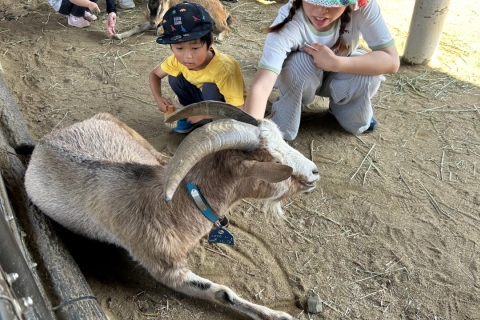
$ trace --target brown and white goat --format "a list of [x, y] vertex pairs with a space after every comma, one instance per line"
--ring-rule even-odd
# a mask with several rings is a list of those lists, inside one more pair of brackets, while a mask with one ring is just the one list
[[192, 108], [181, 109], [172, 114], [170, 121], [194, 114], [209, 114], [217, 118], [232, 116], [228, 110], [238, 110], [242, 118], [255, 125], [231, 119], [220, 119], [195, 130], [186, 137], [172, 158], [159, 153], [135, 131], [109, 114], [103, 113], [71, 126], [48, 134], [39, 141], [32, 154], [25, 176], [26, 189], [33, 203], [47, 215], [72, 231], [90, 238], [122, 246], [161, 283], [175, 290], [194, 297], [206, 299], [232, 308], [255, 319], [294, 320], [289, 314], [252, 303], [241, 298], [228, 287], [212, 282], [193, 273], [187, 266], [187, 256], [202, 238], [211, 231], [213, 225], [197, 207], [185, 185], [187, 181], [193, 182], [216, 214], [222, 218], [234, 204], [245, 198], [265, 199], [271, 202], [274, 210], [280, 208], [279, 201], [300, 192], [308, 192], [314, 189], [319, 176], [316, 165], [285, 142], [275, 124], [269, 120], [256, 120], [237, 108], [220, 106], [229, 112], [206, 110], [216, 108], [209, 101]]
[[[122, 33], [118, 33], [113, 36], [114, 39], [121, 40], [142, 32], [152, 28], [161, 28], [161, 25], [163, 17], [166, 12], [170, 7], [182, 2], [184, 0], [149, 0], [147, 4], [147, 10], [146, 21], [141, 24], [136, 26], [130, 30], [126, 31]], [[231, 23], [232, 19], [229, 12], [219, 0], [193, 0], [192, 3], [196, 3], [204, 7], [210, 14], [215, 24], [214, 32], [218, 33], [217, 40], [222, 41], [225, 35], [230, 32], [229, 24]]]

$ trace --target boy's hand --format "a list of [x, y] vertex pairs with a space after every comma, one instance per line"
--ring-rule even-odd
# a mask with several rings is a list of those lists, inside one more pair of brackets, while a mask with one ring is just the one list
[[93, 13], [99, 13], [100, 11], [100, 10], [98, 6], [95, 2], [90, 2], [88, 6], [89, 11]]
[[173, 108], [174, 111], [175, 109], [175, 108], [173, 104], [169, 102], [166, 98], [162, 97], [160, 97], [157, 102], [159, 110], [162, 112], [167, 112], [167, 108]]

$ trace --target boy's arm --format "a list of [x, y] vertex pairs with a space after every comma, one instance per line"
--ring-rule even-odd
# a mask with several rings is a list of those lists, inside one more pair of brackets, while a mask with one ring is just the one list
[[96, 3], [89, 0], [68, 0], [75, 5], [82, 7], [88, 8], [91, 12], [96, 13], [100, 12], [100, 10], [97, 4]]
[[168, 107], [173, 107], [173, 105], [166, 99], [162, 96], [161, 85], [161, 80], [168, 75], [164, 72], [159, 65], [150, 72], [149, 77], [149, 83], [150, 89], [152, 93], [160, 111], [166, 112]]

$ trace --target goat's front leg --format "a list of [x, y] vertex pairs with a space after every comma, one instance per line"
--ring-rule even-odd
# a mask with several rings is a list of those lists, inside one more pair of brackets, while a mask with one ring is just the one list
[[151, 25], [149, 21], [145, 21], [143, 24], [135, 26], [135, 27], [130, 30], [126, 31], [122, 33], [118, 33], [112, 36], [114, 39], [121, 40], [129, 37], [135, 34], [137, 34], [147, 30], [151, 28]]
[[191, 296], [211, 301], [234, 309], [241, 313], [245, 314], [256, 320], [297, 320], [285, 312], [273, 310], [263, 306], [252, 303], [241, 298], [228, 287], [210, 281], [195, 274], [189, 270], [184, 270], [184, 272], [179, 272], [179, 270], [170, 270], [170, 272], [164, 273], [159, 280], [166, 285], [175, 290]]

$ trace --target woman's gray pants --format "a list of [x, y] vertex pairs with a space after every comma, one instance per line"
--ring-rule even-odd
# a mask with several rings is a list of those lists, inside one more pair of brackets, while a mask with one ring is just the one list
[[[272, 106], [272, 112], [275, 112], [272, 119], [279, 127], [285, 140], [292, 140], [296, 138], [299, 128], [302, 108], [302, 104], [312, 103], [316, 95], [329, 98], [330, 111], [345, 130], [353, 134], [360, 134], [369, 128], [373, 113], [371, 99], [377, 92], [381, 82], [385, 80], [384, 75], [372, 76], [326, 72], [314, 65], [313, 58], [308, 54], [299, 50], [289, 55], [277, 80], [275, 86], [279, 92], [279, 96]], [[366, 52], [358, 50], [351, 56], [364, 54]]]

